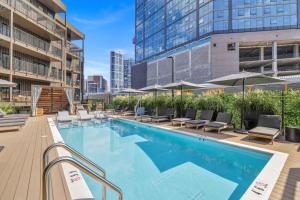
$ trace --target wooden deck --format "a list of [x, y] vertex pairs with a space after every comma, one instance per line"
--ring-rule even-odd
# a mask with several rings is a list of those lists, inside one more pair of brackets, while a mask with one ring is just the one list
[[[0, 153], [0, 199], [3, 200], [26, 200], [24, 199], [33, 200], [38, 200], [42, 199], [41, 179], [42, 175], [42, 154], [45, 148], [53, 142], [52, 138], [46, 117], [38, 117], [34, 118], [30, 118], [25, 126], [20, 131], [12, 132], [0, 132], [0, 145], [6, 146]], [[59, 167], [55, 167], [52, 171], [52, 175], [51, 179], [53, 184], [52, 196], [56, 199], [62, 200], [69, 199], [70, 195], [67, 189], [65, 181], [62, 177], [62, 169]], [[51, 157], [55, 156], [53, 152], [50, 156]]]
[[[29, 119], [25, 127], [16, 132], [0, 132], [0, 146], [4, 144], [5, 148], [0, 153], [0, 200], [9, 200], [13, 199], [22, 200], [26, 199], [31, 200], [37, 200], [41, 199], [41, 195], [42, 153], [45, 148], [53, 142], [52, 138], [46, 117], [38, 117]], [[272, 192], [270, 200], [293, 200], [300, 199], [300, 145], [277, 140], [272, 146], [265, 141], [248, 140], [246, 136], [227, 132], [221, 135], [214, 133], [205, 133], [195, 130], [176, 127], [172, 127], [167, 124], [160, 124], [163, 126], [205, 135], [217, 138], [221, 140], [226, 140], [283, 152], [290, 154], [288, 159], [275, 187]], [[60, 167], [56, 167], [52, 172], [52, 178], [53, 188], [52, 195], [54, 199], [61, 200], [70, 199], [70, 195], [67, 189], [65, 181], [62, 175], [62, 171]], [[51, 157], [55, 156], [53, 153]]]

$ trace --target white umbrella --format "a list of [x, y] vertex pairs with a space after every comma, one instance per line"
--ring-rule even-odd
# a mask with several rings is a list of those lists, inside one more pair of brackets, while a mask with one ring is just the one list
[[138, 90], [130, 88], [126, 88], [128, 89], [125, 89], [118, 93], [119, 94], [128, 94], [129, 98], [128, 96], [128, 103], [130, 103], [131, 95], [132, 94], [141, 94], [145, 92]]
[[245, 85], [256, 85], [260, 84], [277, 83], [281, 83], [285, 82], [285, 81], [278, 78], [270, 77], [265, 75], [261, 73], [257, 73], [247, 72], [244, 71], [239, 73], [217, 78], [206, 82], [208, 83], [220, 85], [231, 86], [242, 86], [243, 92], [243, 100], [241, 112], [241, 123], [240, 121], [241, 129], [243, 124], [244, 116], [244, 110], [245, 90]]
[[[180, 90], [181, 92], [181, 105], [182, 103], [182, 91], [185, 90], [190, 90], [204, 88], [204, 87], [198, 84], [188, 82], [184, 81], [179, 81], [181, 82], [172, 83], [165, 85], [161, 88], [165, 89], [176, 90]], [[181, 107], [181, 118], [182, 116], [182, 105]]]
[[17, 85], [17, 84], [6, 80], [0, 79], [0, 87], [16, 87]]
[[154, 85], [150, 85], [152, 86], [145, 87], [141, 89], [140, 90], [140, 91], [149, 92], [154, 92], [155, 100], [156, 112], [155, 110], [157, 116], [158, 113], [157, 110], [157, 103], [156, 105], [157, 99], [157, 92], [162, 91], [166, 91], [166, 89], [163, 89], [161, 85], [156, 84]]
[[128, 89], [125, 89], [118, 93], [121, 94], [136, 94], [143, 93], [143, 91], [138, 90], [130, 88], [126, 88]]

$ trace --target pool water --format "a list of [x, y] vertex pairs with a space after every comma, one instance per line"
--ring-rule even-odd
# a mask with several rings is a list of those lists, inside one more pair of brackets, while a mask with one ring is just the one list
[[[96, 124], [92, 123], [84, 126], [71, 127], [67, 128], [58, 128], [66, 144], [70, 145], [106, 170], [108, 180], [114, 183], [122, 189], [125, 200], [183, 200], [187, 199], [196, 200], [207, 200], [240, 199], [245, 192], [272, 156], [271, 154], [256, 151], [238, 147], [209, 140], [203, 140], [169, 131], [123, 120], [111, 120], [102, 124]], [[92, 179], [84, 175], [86, 181], [91, 191], [96, 199], [101, 199], [101, 187]], [[107, 191], [108, 200], [117, 199], [117, 195], [111, 191]]]

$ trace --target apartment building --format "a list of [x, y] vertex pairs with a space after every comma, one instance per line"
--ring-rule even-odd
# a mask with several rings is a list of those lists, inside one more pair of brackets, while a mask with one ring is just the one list
[[131, 88], [131, 69], [132, 67], [135, 63], [134, 59], [130, 58], [129, 59], [125, 59], [124, 62], [124, 88]]
[[124, 87], [124, 60], [123, 55], [121, 52], [117, 51], [111, 51], [110, 56], [110, 84], [111, 92], [114, 94], [120, 92]]
[[108, 87], [107, 82], [107, 80], [101, 75], [94, 75], [92, 76], [88, 76], [88, 77], [85, 81], [85, 94], [89, 95], [90, 94], [99, 94], [107, 92]]
[[0, 0], [0, 78], [12, 81], [17, 83], [17, 87], [8, 92], [3, 88], [0, 92], [0, 97], [2, 101], [10, 101], [22, 106], [30, 105], [31, 99], [31, 86], [34, 85], [72, 87], [75, 91], [75, 101], [79, 102], [82, 98], [84, 86], [84, 34], [71, 24], [67, 22], [67, 13], [66, 6], [59, 0]]
[[300, 74], [300, 58], [299, 54], [300, 34], [300, 22], [299, 1], [292, 0], [186, 0], [136, 0], [135, 43], [135, 56], [137, 65], [132, 70], [134, 88], [155, 84], [166, 84], [172, 81], [173, 72], [175, 81], [184, 80], [199, 83], [218, 77], [245, 70], [253, 72], [260, 72], [274, 76], [295, 75]]

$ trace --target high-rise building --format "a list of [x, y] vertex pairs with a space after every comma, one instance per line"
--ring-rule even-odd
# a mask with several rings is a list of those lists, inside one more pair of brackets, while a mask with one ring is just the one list
[[274, 75], [294, 74], [300, 72], [299, 44], [300, 40], [300, 19], [299, 2], [294, 0], [271, 0], [267, 1], [257, 0], [183, 0], [136, 0], [135, 45], [136, 65], [132, 68], [133, 80], [133, 87], [140, 87], [157, 83], [164, 84], [172, 81], [172, 71], [174, 71], [174, 81], [183, 80], [199, 83], [214, 78], [244, 70]]
[[[75, 91], [75, 101], [81, 101], [83, 90], [83, 75], [84, 67], [83, 48], [84, 34], [66, 21], [66, 6], [59, 0], [0, 0], [0, 7], [0, 78], [12, 81], [17, 83], [17, 87], [7, 94], [1, 93], [2, 100], [15, 101], [23, 100], [16, 105], [30, 105], [31, 99], [31, 86], [36, 85], [55, 86], [72, 87]], [[81, 46], [77, 46], [73, 41], [77, 41]]]
[[115, 51], [111, 51], [110, 56], [110, 79], [111, 85], [110, 83], [111, 92], [114, 94], [121, 91], [124, 87], [124, 64], [123, 55], [121, 52]]
[[85, 93], [88, 94], [98, 94], [107, 92], [107, 81], [103, 76], [99, 75], [95, 75], [93, 76], [88, 76], [87, 80], [85, 80]]
[[133, 58], [132, 60], [131, 58], [129, 59], [125, 59], [124, 62], [124, 88], [131, 88], [131, 69], [135, 62]]

